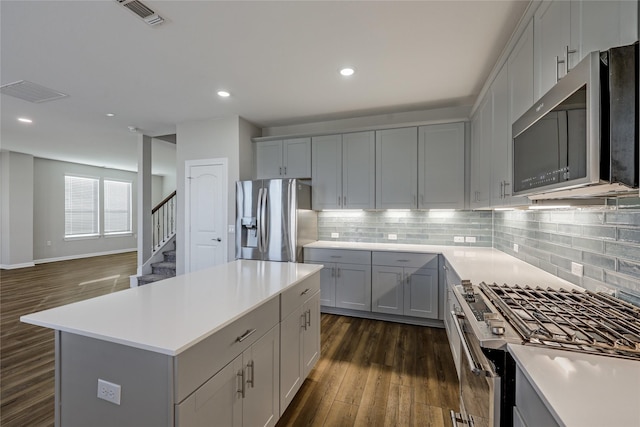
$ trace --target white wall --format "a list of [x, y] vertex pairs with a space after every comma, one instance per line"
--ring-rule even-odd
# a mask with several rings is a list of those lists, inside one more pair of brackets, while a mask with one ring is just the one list
[[[74, 174], [91, 177], [123, 180], [132, 182], [133, 218], [137, 218], [137, 173], [38, 158], [35, 158], [33, 175], [33, 240], [33, 260], [42, 262], [85, 257], [88, 256], [136, 250], [136, 223], [134, 219], [132, 226], [134, 235], [126, 236], [103, 237], [75, 240], [64, 240], [64, 195], [65, 187], [64, 178], [65, 174]], [[46, 244], [51, 241], [51, 245]]]
[[[177, 273], [182, 275], [185, 271], [185, 237], [185, 222], [186, 208], [184, 202], [184, 195], [186, 191], [185, 178], [185, 161], [190, 160], [195, 160], [219, 158], [226, 158], [228, 167], [228, 195], [227, 224], [235, 225], [235, 184], [238, 179], [251, 179], [253, 172], [252, 144], [249, 138], [259, 135], [259, 129], [240, 117], [236, 116], [226, 118], [198, 120], [181, 123], [177, 127], [177, 178], [178, 204], [177, 241]], [[227, 234], [227, 245], [228, 260], [235, 260], [235, 234]]]
[[0, 256], [0, 268], [19, 268], [33, 265], [33, 233], [34, 197], [34, 158], [30, 155], [12, 152], [0, 152], [0, 186], [1, 190], [0, 201], [0, 245], [1, 249]]

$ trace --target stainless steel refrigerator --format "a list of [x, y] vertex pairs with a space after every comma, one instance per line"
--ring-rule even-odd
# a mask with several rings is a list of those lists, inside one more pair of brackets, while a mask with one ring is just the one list
[[265, 179], [267, 180], [238, 181], [236, 185], [236, 258], [275, 261], [303, 262], [302, 245], [317, 240], [317, 213], [311, 210], [311, 187], [309, 183], [295, 179]]

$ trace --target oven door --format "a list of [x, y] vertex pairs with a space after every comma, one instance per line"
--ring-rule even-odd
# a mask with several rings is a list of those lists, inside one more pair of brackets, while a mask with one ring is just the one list
[[452, 421], [454, 427], [462, 426], [491, 427], [500, 425], [500, 377], [496, 374], [495, 369], [491, 363], [483, 354], [478, 341], [471, 331], [470, 325], [466, 325], [467, 320], [463, 314], [452, 313], [454, 328], [460, 339], [460, 350], [462, 354], [460, 364], [460, 404], [461, 410], [460, 414], [451, 413]]

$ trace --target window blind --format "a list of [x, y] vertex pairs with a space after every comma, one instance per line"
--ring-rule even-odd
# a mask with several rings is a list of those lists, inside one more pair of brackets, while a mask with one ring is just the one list
[[104, 230], [105, 234], [122, 233], [129, 233], [132, 231], [131, 192], [131, 183], [128, 182], [104, 180]]
[[65, 236], [76, 236], [99, 235], [99, 179], [71, 176], [65, 176]]

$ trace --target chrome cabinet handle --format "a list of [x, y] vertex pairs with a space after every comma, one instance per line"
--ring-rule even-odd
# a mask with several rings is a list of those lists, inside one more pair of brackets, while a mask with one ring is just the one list
[[331, 269], [331, 277], [335, 277], [335, 269], [333, 266]]
[[346, 196], [343, 196], [343, 207], [346, 207], [347, 202], [346, 198], [347, 200]]
[[577, 52], [576, 49], [570, 49], [568, 45], [566, 45], [565, 48], [565, 74], [569, 72], [571, 68], [570, 69], [569, 55]]
[[237, 372], [237, 376], [240, 380], [240, 385], [238, 391], [237, 389], [237, 393], [240, 393], [242, 398], [245, 398], [245, 385], [244, 378], [245, 374], [244, 373], [244, 369], [242, 369]]
[[262, 244], [262, 229], [263, 225], [262, 208], [263, 199], [262, 195], [264, 190], [261, 186], [258, 191], [257, 210], [256, 217], [257, 215], [257, 226], [258, 240], [257, 238], [258, 251], [261, 252], [263, 251]]
[[255, 327], [254, 329], [248, 330], [243, 334], [242, 335], [237, 337], [236, 340], [236, 342], [241, 342], [245, 340], [251, 335], [256, 332], [256, 331]]
[[250, 368], [251, 370], [251, 375], [247, 374], [247, 377], [246, 384], [248, 384], [252, 387], [250, 388], [254, 388], [254, 362], [253, 360], [248, 363], [247, 364], [247, 370], [248, 372]]
[[339, 268], [337, 268], [337, 276], [335, 277], [340, 277], [341, 275], [341, 269]]
[[286, 177], [287, 173], [287, 168], [285, 165], [284, 170], [284, 174]]
[[303, 327], [305, 331], [307, 330], [306, 313], [305, 311], [304, 313], [300, 315], [300, 319], [302, 323], [301, 326], [302, 329]]
[[311, 326], [311, 311], [309, 308], [305, 313], [305, 330], [309, 327]]
[[342, 200], [341, 196], [337, 196], [338, 198], [338, 203], [337, 201], [338, 206], [341, 206], [341, 200]]
[[504, 197], [504, 181], [500, 181], [500, 199], [503, 199]]
[[410, 260], [408, 259], [400, 259], [396, 260], [396, 262], [410, 262]]
[[512, 195], [509, 193], [508, 195], [506, 192], [507, 186], [510, 186], [511, 185], [510, 182], [504, 181], [504, 196], [505, 198]]
[[310, 290], [310, 288], [308, 288], [304, 290], [300, 295], [302, 296], [307, 294]]
[[282, 167], [279, 167], [279, 175], [282, 175]]

